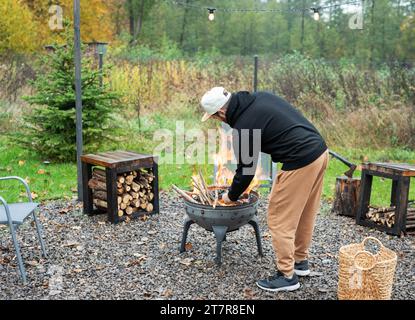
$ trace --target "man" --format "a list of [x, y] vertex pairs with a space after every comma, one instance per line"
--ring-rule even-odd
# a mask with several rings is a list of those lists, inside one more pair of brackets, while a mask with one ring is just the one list
[[[202, 121], [211, 118], [228, 123], [234, 130], [234, 149], [235, 143], [239, 146], [235, 152], [238, 164], [232, 185], [222, 199], [228, 203], [236, 201], [249, 185], [254, 176], [259, 150], [271, 155], [273, 162], [282, 162], [282, 169], [278, 174], [271, 191], [268, 212], [268, 224], [272, 239], [273, 246], [277, 259], [277, 273], [266, 279], [257, 281], [257, 285], [264, 290], [273, 291], [292, 291], [301, 287], [297, 276], [305, 276], [310, 274], [308, 263], [308, 250], [311, 242], [316, 216], [319, 209], [324, 174], [328, 163], [328, 151], [325, 141], [314, 126], [297, 110], [282, 98], [266, 92], [251, 93], [243, 91], [232, 94], [228, 92], [222, 87], [216, 87], [206, 93], [201, 100], [201, 104], [205, 111]], [[254, 141], [255, 131], [260, 133], [260, 142]], [[250, 156], [243, 153], [243, 145], [248, 146], [245, 150], [249, 150]], [[244, 134], [248, 130], [248, 135]]]

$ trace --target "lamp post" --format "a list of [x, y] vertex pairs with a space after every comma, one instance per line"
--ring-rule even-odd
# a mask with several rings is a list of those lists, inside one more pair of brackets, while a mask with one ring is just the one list
[[100, 84], [102, 88], [103, 82], [103, 60], [105, 53], [106, 55], [108, 43], [104, 42], [101, 42], [93, 41], [86, 44], [88, 44], [88, 50], [89, 54], [93, 55], [95, 62], [98, 58], [98, 65], [100, 73]]
[[107, 45], [109, 44], [105, 43], [101, 42], [102, 43], [98, 43], [97, 49], [99, 58], [99, 62], [100, 80], [100, 85], [102, 88], [103, 84], [103, 58], [107, 51]]

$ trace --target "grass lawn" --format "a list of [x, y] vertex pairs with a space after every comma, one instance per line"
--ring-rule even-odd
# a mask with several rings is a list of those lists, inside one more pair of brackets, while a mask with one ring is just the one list
[[[31, 153], [14, 145], [8, 145], [5, 137], [0, 137], [0, 176], [9, 176], [14, 175], [22, 177], [28, 181], [36, 201], [76, 197], [76, 164], [55, 163], [45, 165], [42, 159]], [[361, 162], [360, 158], [366, 156], [371, 161], [382, 161], [391, 160], [403, 162], [415, 163], [415, 151], [391, 150], [378, 151], [358, 150], [335, 150], [357, 163]], [[194, 171], [194, 166], [185, 164], [183, 165], [161, 165], [159, 170], [160, 182], [160, 189], [168, 190], [172, 183], [184, 188], [190, 185], [190, 177]], [[332, 200], [334, 193], [335, 179], [348, 168], [336, 159], [331, 159], [325, 180], [324, 191], [324, 199]], [[372, 196], [372, 204], [385, 206], [389, 205], [391, 185], [390, 180], [375, 179]], [[24, 188], [16, 182], [2, 182], [0, 184], [0, 194], [9, 202], [24, 201]], [[213, 170], [212, 166], [205, 166], [204, 171], [207, 178]], [[415, 187], [411, 187], [410, 199], [415, 199]], [[356, 177], [361, 174], [357, 170]]]

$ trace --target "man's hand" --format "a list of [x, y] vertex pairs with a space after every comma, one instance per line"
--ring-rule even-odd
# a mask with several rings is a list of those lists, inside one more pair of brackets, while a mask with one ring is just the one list
[[229, 199], [228, 192], [227, 190], [222, 196], [222, 200], [225, 204], [229, 204], [233, 203], [233, 201]]

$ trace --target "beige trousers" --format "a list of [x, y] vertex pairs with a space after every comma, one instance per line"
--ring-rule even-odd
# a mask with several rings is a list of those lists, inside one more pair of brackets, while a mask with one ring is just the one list
[[329, 155], [328, 150], [312, 163], [302, 168], [291, 171], [280, 171], [275, 181], [270, 195], [270, 199], [268, 211], [268, 224], [272, 238], [272, 243], [277, 259], [277, 268], [285, 275], [290, 277], [294, 272], [294, 261], [298, 262], [303, 260], [308, 259], [308, 251], [312, 238], [316, 218], [320, 205], [324, 174], [328, 164]]

